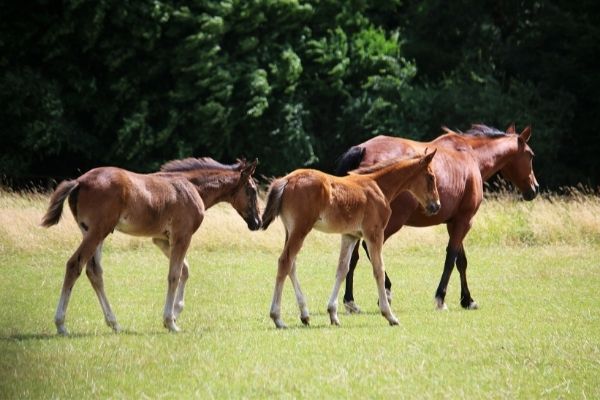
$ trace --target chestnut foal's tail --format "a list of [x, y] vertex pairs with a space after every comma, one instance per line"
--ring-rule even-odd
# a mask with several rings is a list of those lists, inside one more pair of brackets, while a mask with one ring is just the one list
[[267, 203], [264, 211], [262, 217], [262, 224], [261, 229], [266, 230], [273, 220], [279, 215], [281, 207], [281, 201], [284, 190], [287, 184], [288, 183], [286, 179], [277, 179], [271, 183], [268, 194]]
[[64, 200], [79, 186], [79, 182], [75, 180], [67, 180], [60, 183], [53, 193], [50, 199], [50, 203], [46, 213], [42, 219], [41, 226], [46, 227], [52, 226], [58, 223], [61, 217], [62, 213]]

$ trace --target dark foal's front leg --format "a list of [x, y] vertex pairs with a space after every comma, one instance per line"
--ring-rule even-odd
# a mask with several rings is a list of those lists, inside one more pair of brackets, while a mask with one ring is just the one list
[[446, 253], [446, 257], [444, 265], [444, 269], [437, 289], [435, 297], [436, 301], [436, 306], [438, 310], [447, 310], [447, 306], [444, 301], [445, 299], [448, 283], [454, 266], [457, 259], [458, 251], [447, 247]]
[[466, 274], [467, 264], [467, 260], [465, 252], [462, 246], [457, 256], [456, 265], [460, 275], [461, 289], [461, 306], [466, 309], [478, 309], [478, 305], [472, 298], [468, 286]]

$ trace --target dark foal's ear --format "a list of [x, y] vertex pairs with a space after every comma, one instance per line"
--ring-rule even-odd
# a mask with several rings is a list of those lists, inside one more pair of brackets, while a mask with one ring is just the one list
[[256, 169], [257, 163], [258, 163], [258, 159], [255, 159], [252, 163], [246, 164], [243, 168], [241, 172], [242, 177], [244, 177], [245, 178], [253, 175]]

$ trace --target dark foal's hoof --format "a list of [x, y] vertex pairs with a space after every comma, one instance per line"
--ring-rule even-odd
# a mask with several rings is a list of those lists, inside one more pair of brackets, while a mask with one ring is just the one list
[[308, 316], [306, 317], [302, 317], [300, 318], [303, 324], [303, 325], [308, 326], [310, 326], [310, 317]]

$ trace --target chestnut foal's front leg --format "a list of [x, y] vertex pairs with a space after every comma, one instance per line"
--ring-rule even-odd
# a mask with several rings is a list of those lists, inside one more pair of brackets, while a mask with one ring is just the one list
[[170, 256], [170, 261], [168, 277], [168, 286], [167, 293], [163, 315], [164, 321], [164, 326], [172, 332], [179, 332], [180, 328], [176, 324], [175, 299], [178, 286], [179, 287], [182, 276], [182, 271], [184, 267], [184, 261], [187, 250], [191, 241], [191, 235], [186, 235], [179, 237], [174, 235], [170, 240], [170, 246], [169, 250]]
[[[177, 319], [182, 311], [184, 307], [185, 303], [184, 298], [184, 292], [186, 283], [189, 277], [189, 265], [186, 259], [184, 257], [180, 280], [178, 285], [175, 299], [174, 308], [175, 319]], [[167, 258], [170, 258], [170, 248], [168, 240], [157, 238], [153, 238], [153, 243], [164, 253]]]
[[350, 260], [358, 240], [356, 237], [348, 235], [342, 235], [340, 254], [339, 259], [335, 282], [331, 296], [329, 300], [327, 310], [330, 316], [330, 321], [332, 325], [340, 325], [337, 313], [338, 303], [338, 296], [340, 288], [348, 272]]

